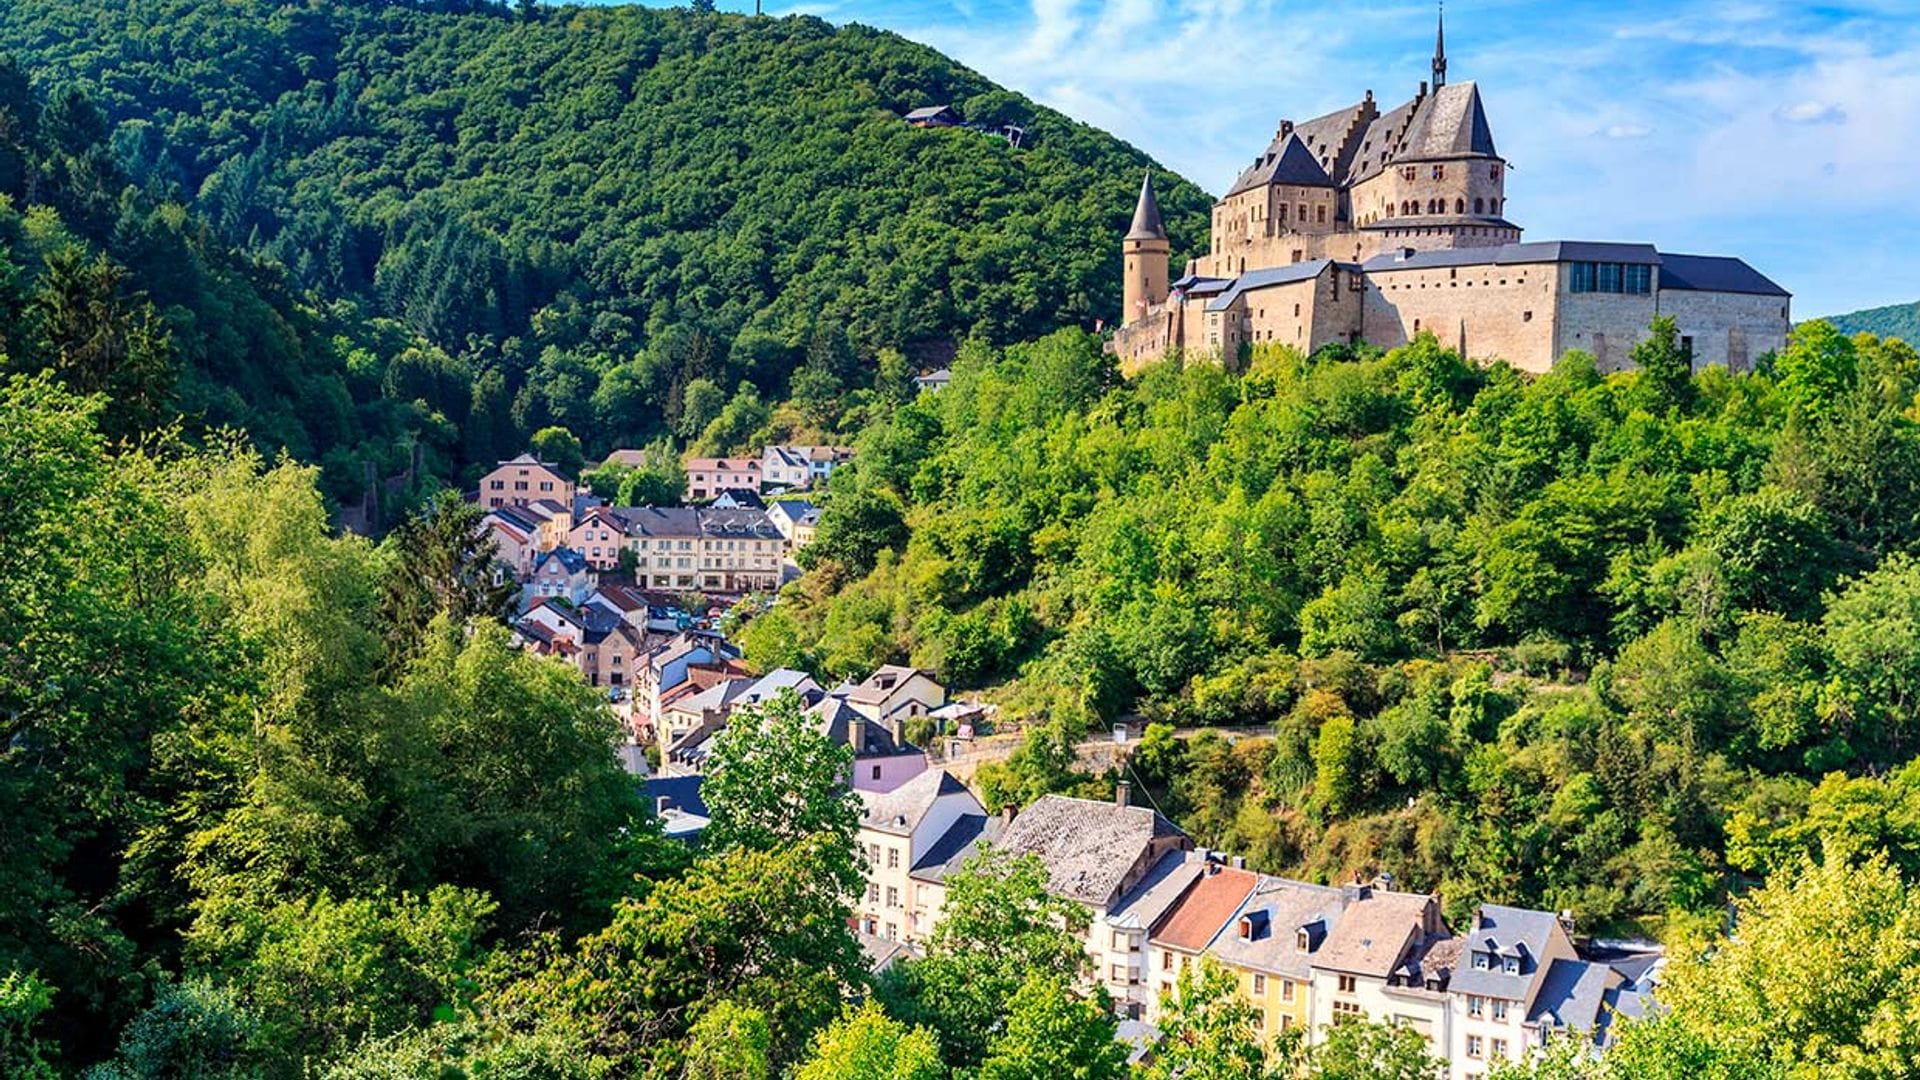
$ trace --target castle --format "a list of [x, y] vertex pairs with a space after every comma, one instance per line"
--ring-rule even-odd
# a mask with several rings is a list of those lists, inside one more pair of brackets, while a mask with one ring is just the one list
[[1667, 253], [1639, 243], [1521, 242], [1521, 228], [1505, 218], [1508, 163], [1498, 154], [1479, 88], [1472, 82], [1448, 83], [1443, 21], [1437, 32], [1431, 76], [1409, 101], [1383, 113], [1369, 90], [1358, 104], [1300, 124], [1288, 120], [1212, 209], [1210, 246], [1169, 282], [1170, 245], [1148, 173], [1123, 242], [1124, 313], [1110, 345], [1128, 372], [1173, 350], [1232, 361], [1250, 344], [1288, 344], [1307, 352], [1331, 343], [1403, 344], [1424, 331], [1475, 359], [1503, 359], [1522, 371], [1543, 372], [1568, 350], [1585, 349], [1605, 371], [1623, 368], [1655, 316], [1672, 316], [1695, 365], [1748, 369], [1756, 357], [1784, 345], [1790, 326], [1790, 294], [1739, 259]]

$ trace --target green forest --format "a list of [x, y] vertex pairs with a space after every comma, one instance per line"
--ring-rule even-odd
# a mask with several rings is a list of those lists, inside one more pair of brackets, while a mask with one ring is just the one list
[[[1118, 313], [1117, 244], [1148, 158], [1114, 139], [1000, 88], [929, 49], [865, 27], [682, 10], [267, 0], [61, 0], [0, 6], [0, 53], [13, 56], [0, 127], [0, 196], [57, 209], [69, 232], [120, 267], [173, 337], [174, 406], [195, 425], [243, 424], [261, 446], [321, 464], [323, 491], [342, 503], [359, 499], [367, 468], [394, 476], [419, 444], [429, 474], [463, 483], [549, 425], [568, 427], [594, 455], [664, 436], [726, 452], [765, 434], [819, 439], [860, 425], [865, 401], [972, 338], [1002, 345]], [[1209, 199], [1195, 187], [1163, 174], [1160, 197], [1179, 245], [1200, 243]], [[1021, 148], [974, 129], [914, 130], [899, 119], [910, 108], [949, 102], [973, 123], [1024, 125]], [[0, 241], [21, 274], [36, 269], [39, 247]]]
[[[1020, 749], [975, 778], [988, 806], [1133, 784], [1195, 838], [1265, 871], [1330, 882], [1377, 871], [1441, 896], [1456, 926], [1484, 901], [1576, 911], [1584, 931], [1657, 937], [1670, 951], [1657, 1016], [1623, 1025], [1603, 1063], [1567, 1043], [1488, 1080], [1859, 1080], [1920, 1074], [1920, 362], [1900, 323], [1807, 324], [1752, 373], [1694, 372], [1666, 322], [1617, 374], [1574, 352], [1543, 376], [1469, 363], [1428, 336], [1399, 349], [1256, 350], [1232, 369], [1171, 358], [1123, 381], [1092, 327], [1118, 310], [1117, 243], [1147, 158], [898, 37], [861, 27], [680, 9], [312, 0], [46, 0], [0, 7], [0, 1032], [0, 1076], [28, 1080], [638, 1078], [650, 1080], [1433, 1080], [1410, 1031], [1349, 1023], [1314, 1045], [1260, 1036], [1231, 984], [1202, 967], [1184, 976], [1156, 1057], [1131, 1066], [1074, 934], [1086, 912], [1047, 895], [1043, 866], [985, 855], [958, 873], [927, 955], [874, 975], [846, 929], [861, 865], [847, 755], [785, 701], [733, 717], [704, 782], [713, 823], [696, 849], [670, 841], [608, 749], [618, 723], [574, 672], [515, 649], [474, 510], [444, 490], [532, 441], [591, 458], [616, 445], [653, 448], [626, 491], [670, 489], [675, 451], [830, 437], [858, 447], [827, 488], [803, 578], [735, 629], [751, 662], [843, 678], [891, 661], [922, 665], [1024, 724]], [[1075, 744], [1120, 719], [1144, 727], [1124, 773], [1080, 769]], [[1177, 252], [1201, 242], [1208, 197], [1159, 175]], [[1028, 132], [1019, 149], [983, 129], [914, 130], [899, 115], [934, 103]], [[337, 528], [371, 477], [384, 478], [381, 540]], [[952, 359], [951, 387], [916, 397], [913, 371]]]
[[1920, 340], [1920, 301], [1860, 310], [1836, 316], [1826, 320], [1844, 333], [1870, 333], [1884, 337], [1897, 337], [1906, 341]]

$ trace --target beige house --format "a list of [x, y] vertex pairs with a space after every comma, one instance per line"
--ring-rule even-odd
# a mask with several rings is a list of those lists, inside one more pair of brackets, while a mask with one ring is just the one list
[[590, 565], [599, 570], [611, 570], [617, 567], [620, 553], [627, 545], [627, 521], [609, 507], [596, 506], [585, 509], [574, 522], [568, 534], [567, 546], [582, 555]]
[[1791, 322], [1789, 293], [1739, 259], [1660, 252], [1651, 245], [1577, 242], [1521, 243], [1521, 229], [1506, 218], [1507, 163], [1497, 151], [1483, 98], [1474, 82], [1448, 83], [1443, 33], [1437, 38], [1430, 83], [1422, 82], [1411, 100], [1383, 112], [1370, 93], [1355, 106], [1299, 123], [1283, 119], [1271, 144], [1248, 165], [1213, 209], [1208, 249], [1169, 281], [1170, 244], [1149, 176], [1143, 183], [1129, 230], [1122, 238], [1123, 314], [1110, 345], [1128, 372], [1174, 351], [1234, 364], [1248, 347], [1275, 344], [1310, 352], [1328, 344], [1361, 342], [1392, 348], [1425, 333], [1477, 360], [1504, 360], [1523, 371], [1544, 372], [1570, 349], [1590, 352], [1604, 371], [1622, 368], [1656, 316], [1671, 316], [1694, 363], [1746, 371], [1763, 353], [1783, 347]]
[[[1473, 927], [1466, 937], [1462, 959], [1451, 980], [1452, 1034], [1449, 1056], [1454, 1080], [1478, 1080], [1497, 1065], [1519, 1061], [1539, 1039], [1537, 1022], [1530, 1031], [1529, 1022], [1555, 963], [1582, 964], [1571, 933], [1570, 919], [1547, 912], [1485, 904], [1475, 912]], [[1604, 965], [1582, 966], [1575, 979], [1586, 978], [1591, 984], [1591, 998], [1596, 1002], [1622, 981], [1621, 976]]]
[[784, 541], [764, 510], [743, 509], [622, 507], [608, 511], [625, 524], [624, 546], [635, 553], [635, 580], [645, 588], [731, 594], [778, 589]]
[[683, 461], [687, 476], [687, 499], [698, 502], [710, 500], [724, 490], [740, 489], [758, 492], [762, 484], [762, 464], [760, 459], [752, 457], [689, 457]]
[[887, 724], [897, 718], [922, 716], [946, 704], [945, 689], [935, 681], [931, 671], [895, 665], [885, 665], [875, 670], [866, 680], [845, 690], [845, 699], [848, 705], [872, 721]]
[[838, 466], [852, 460], [853, 450], [848, 447], [791, 445], [770, 445], [763, 448], [761, 463], [761, 478], [767, 486], [798, 490], [811, 488], [814, 484], [825, 481]]
[[522, 506], [540, 500], [552, 500], [564, 506], [571, 506], [576, 492], [575, 484], [551, 465], [539, 461], [530, 454], [524, 454], [503, 462], [481, 479], [478, 490], [479, 504], [485, 507]]
[[1427, 1040], [1432, 1056], [1445, 1058], [1451, 1043], [1451, 1007], [1446, 986], [1464, 941], [1452, 935], [1445, 925], [1436, 896], [1398, 892], [1375, 885], [1358, 884], [1344, 887], [1345, 908], [1311, 961], [1310, 1003], [1314, 1034], [1333, 1024], [1357, 1020], [1405, 1025], [1419, 1032]]
[[856, 838], [865, 856], [865, 883], [854, 907], [857, 930], [887, 940], [924, 941], [932, 932], [945, 896], [944, 879], [950, 868], [957, 868], [986, 832], [987, 816], [982, 806], [964, 784], [942, 769], [928, 770], [888, 792], [860, 791], [864, 812]]

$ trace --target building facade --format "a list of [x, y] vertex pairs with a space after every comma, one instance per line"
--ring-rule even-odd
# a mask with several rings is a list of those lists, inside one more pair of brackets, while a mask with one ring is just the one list
[[1436, 40], [1431, 83], [1421, 82], [1412, 100], [1382, 112], [1370, 92], [1357, 105], [1305, 122], [1282, 121], [1274, 139], [1213, 207], [1208, 248], [1169, 282], [1169, 241], [1148, 175], [1122, 243], [1123, 316], [1110, 344], [1126, 372], [1175, 352], [1234, 364], [1253, 345], [1287, 345], [1309, 353], [1328, 344], [1365, 342], [1391, 348], [1425, 334], [1475, 360], [1503, 360], [1524, 371], [1544, 372], [1569, 350], [1590, 352], [1603, 372], [1622, 369], [1656, 316], [1672, 317], [1696, 367], [1717, 364], [1739, 372], [1784, 344], [1791, 325], [1790, 295], [1739, 259], [1660, 252], [1651, 245], [1573, 242], [1521, 243], [1521, 228], [1506, 218], [1508, 164], [1497, 151], [1482, 96], [1474, 82], [1447, 83], [1443, 30]]
[[483, 507], [522, 506], [541, 500], [551, 500], [565, 506], [571, 506], [576, 492], [576, 485], [553, 466], [539, 461], [530, 454], [522, 454], [516, 458], [503, 462], [481, 479], [478, 490], [478, 502]]

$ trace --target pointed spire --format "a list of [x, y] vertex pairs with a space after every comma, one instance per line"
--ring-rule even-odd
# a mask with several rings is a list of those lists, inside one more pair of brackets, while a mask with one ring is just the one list
[[1144, 178], [1130, 228], [1124, 239], [1129, 241], [1157, 239], [1164, 240], [1167, 236], [1151, 182], [1151, 173], [1149, 169]]
[[1432, 63], [1432, 86], [1435, 91], [1445, 85], [1447, 66], [1444, 43], [1444, 0], [1440, 0], [1435, 51]]

